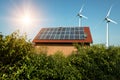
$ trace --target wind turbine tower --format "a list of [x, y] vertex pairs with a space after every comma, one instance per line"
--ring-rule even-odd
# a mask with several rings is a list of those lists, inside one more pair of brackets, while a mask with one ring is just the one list
[[107, 29], [106, 34], [106, 46], [108, 49], [109, 45], [109, 24], [110, 22], [116, 24], [118, 23], [109, 18], [110, 13], [112, 8], [112, 6], [111, 6], [105, 18], [105, 19], [107, 26], [106, 24]]
[[88, 19], [86, 16], [82, 15], [82, 11], [84, 6], [82, 4], [82, 6], [78, 14], [76, 15], [79, 16], [79, 27], [82, 27], [82, 18]]

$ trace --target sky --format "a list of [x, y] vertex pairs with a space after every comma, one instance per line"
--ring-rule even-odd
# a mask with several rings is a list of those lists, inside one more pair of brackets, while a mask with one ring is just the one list
[[[0, 33], [1, 31], [3, 35], [7, 35], [10, 34], [15, 31], [18, 30], [22, 33], [26, 32], [27, 35], [30, 40], [32, 41], [33, 39], [40, 30], [41, 28], [46, 27], [75, 27], [79, 25], [79, 18], [77, 15], [82, 5], [84, 5], [84, 7], [82, 13], [84, 15], [87, 17], [89, 18], [87, 19], [82, 19], [82, 26], [86, 26], [90, 27], [91, 34], [93, 39], [93, 44], [105, 44], [106, 42], [106, 23], [104, 20], [105, 16], [106, 16], [109, 9], [112, 5], [111, 13], [110, 14], [110, 18], [118, 23], [118, 24], [109, 23], [109, 44], [111, 45], [120, 46], [120, 4], [120, 0], [0, 0]], [[31, 16], [31, 20], [32, 20], [29, 25], [27, 25], [23, 24], [20, 20], [21, 20], [22, 16], [26, 15], [26, 14]]]

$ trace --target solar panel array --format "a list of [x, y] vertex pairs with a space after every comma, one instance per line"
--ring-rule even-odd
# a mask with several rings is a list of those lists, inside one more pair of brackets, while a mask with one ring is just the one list
[[85, 39], [85, 37], [84, 28], [82, 27], [61, 27], [57, 28], [45, 28], [41, 29], [40, 33], [38, 37], [39, 37], [39, 39], [55, 40], [67, 40], [65, 39], [70, 40], [76, 40], [74, 39], [78, 40]]

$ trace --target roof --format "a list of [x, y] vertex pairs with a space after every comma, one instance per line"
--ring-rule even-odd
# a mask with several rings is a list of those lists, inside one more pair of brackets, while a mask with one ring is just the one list
[[34, 43], [92, 43], [93, 42], [92, 39], [91, 33], [89, 27], [58, 27], [56, 28], [42, 28], [33, 40]]

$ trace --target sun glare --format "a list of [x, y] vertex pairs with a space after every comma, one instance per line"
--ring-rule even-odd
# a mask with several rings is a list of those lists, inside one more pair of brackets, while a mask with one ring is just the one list
[[[36, 7], [31, 1], [27, 0], [28, 1], [25, 0], [25, 2], [23, 1], [24, 2], [20, 5], [13, 7], [15, 8], [11, 10], [11, 14], [12, 14], [9, 21], [14, 27], [12, 28], [20, 30], [21, 33], [31, 33], [33, 31], [34, 27], [39, 26], [37, 25], [41, 22], [40, 21], [39, 15], [42, 16], [42, 13], [39, 14], [39, 12]], [[27, 6], [26, 4], [27, 2]]]
[[32, 18], [28, 15], [27, 14], [23, 16], [21, 20], [22, 24], [25, 25], [30, 25], [32, 22]]

